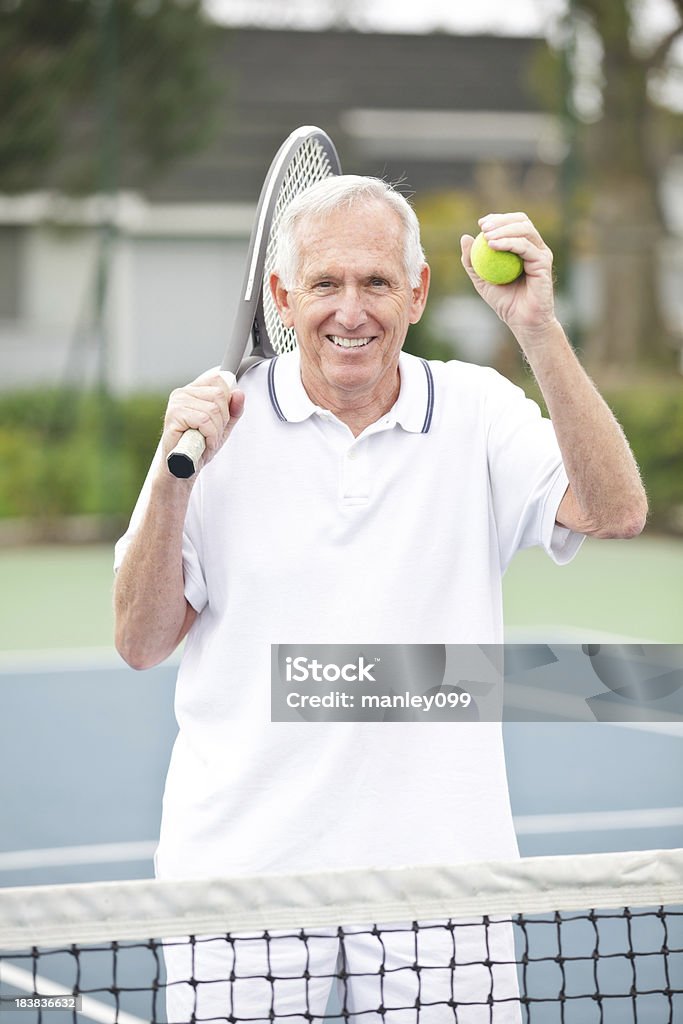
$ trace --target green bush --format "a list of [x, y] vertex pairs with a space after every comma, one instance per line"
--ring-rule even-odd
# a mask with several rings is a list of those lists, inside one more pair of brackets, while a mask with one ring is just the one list
[[69, 392], [44, 394], [16, 393], [0, 396], [0, 464], [4, 468], [0, 478], [0, 518], [23, 517], [47, 520], [76, 515], [102, 515], [122, 519], [129, 515], [158, 440], [166, 398], [157, 396], [142, 396], [120, 399], [94, 394], [81, 395]]
[[[0, 396], [0, 518], [20, 517], [47, 520], [76, 515], [101, 515], [124, 522], [130, 514], [161, 432], [166, 396], [140, 395], [118, 399], [94, 394], [62, 393], [14, 393]], [[601, 389], [624, 429], [640, 465], [650, 501], [650, 526], [663, 531], [683, 532], [683, 389], [678, 381], [667, 381]], [[532, 380], [526, 380], [523, 385], [528, 394], [535, 393]]]
[[650, 525], [665, 530], [683, 532], [683, 388], [677, 381], [675, 388], [644, 386], [634, 389], [606, 392], [605, 397], [625, 431], [640, 467], [650, 503]]
[[[650, 509], [648, 521], [650, 528], [663, 532], [683, 533], [683, 387], [680, 380], [669, 378], [658, 380], [647, 379], [643, 382], [618, 385], [600, 384], [600, 391], [624, 430], [638, 463], [648, 496]], [[547, 414], [535, 381], [528, 377], [518, 381], [528, 395], [538, 401]]]

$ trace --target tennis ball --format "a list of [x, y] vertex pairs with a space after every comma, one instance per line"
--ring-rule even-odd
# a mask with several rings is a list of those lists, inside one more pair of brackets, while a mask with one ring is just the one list
[[480, 277], [490, 283], [502, 285], [510, 283], [517, 279], [521, 274], [524, 266], [521, 258], [516, 253], [495, 250], [489, 247], [482, 232], [475, 239], [472, 247], [470, 257], [473, 268]]

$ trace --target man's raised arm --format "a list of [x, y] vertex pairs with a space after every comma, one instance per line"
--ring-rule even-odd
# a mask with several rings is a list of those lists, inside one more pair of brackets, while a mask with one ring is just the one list
[[490, 248], [516, 252], [524, 262], [524, 275], [511, 284], [501, 286], [488, 283], [478, 276], [472, 267], [470, 256], [473, 239], [467, 235], [461, 239], [462, 261], [477, 290], [514, 334], [539, 384], [553, 424], [569, 481], [569, 486], [558, 508], [557, 522], [577, 532], [604, 538], [631, 538], [642, 531], [647, 517], [647, 500], [634, 457], [618, 423], [577, 359], [555, 315], [552, 274], [552, 253], [528, 217], [524, 213], [488, 214], [479, 223]]

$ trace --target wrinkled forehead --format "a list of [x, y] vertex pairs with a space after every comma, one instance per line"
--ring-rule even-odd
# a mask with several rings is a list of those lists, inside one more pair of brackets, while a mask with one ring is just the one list
[[382, 200], [361, 198], [330, 210], [302, 210], [294, 224], [295, 236], [298, 243], [304, 242], [307, 236], [318, 236], [318, 234], [340, 234], [349, 229], [357, 228], [361, 224], [367, 227], [371, 225], [379, 232], [386, 234], [395, 234], [399, 239], [402, 232], [402, 223], [395, 210]]
[[375, 217], [372, 211], [355, 209], [312, 219], [305, 227], [295, 244], [295, 274], [301, 282], [308, 281], [314, 275], [349, 275], [356, 277], [380, 276], [398, 282], [405, 276], [405, 258], [400, 221], [392, 211], [380, 210]]
[[294, 224], [294, 239], [299, 255], [309, 244], [317, 244], [322, 239], [332, 241], [362, 234], [402, 243], [403, 227], [400, 216], [391, 206], [380, 200], [362, 198], [329, 211], [302, 212]]

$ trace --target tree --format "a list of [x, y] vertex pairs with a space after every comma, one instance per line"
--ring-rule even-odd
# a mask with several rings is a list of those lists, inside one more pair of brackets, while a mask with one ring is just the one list
[[0, 0], [0, 190], [11, 193], [49, 186], [71, 192], [99, 191], [103, 186], [103, 147], [108, 161], [107, 184], [139, 184], [179, 156], [191, 153], [211, 140], [220, 90], [212, 71], [215, 38], [221, 32], [203, 16], [201, 0], [48, 0]]
[[[602, 108], [589, 124], [574, 119], [575, 167], [573, 194], [584, 202], [583, 234], [588, 227], [601, 278], [602, 306], [597, 324], [585, 339], [587, 360], [593, 364], [625, 367], [645, 364], [672, 364], [675, 347], [662, 310], [660, 290], [660, 258], [662, 240], [666, 230], [659, 199], [659, 183], [671, 151], [681, 138], [681, 118], [657, 103], [652, 89], [655, 78], [666, 70], [675, 41], [683, 34], [683, 0], [672, 0], [677, 15], [674, 27], [656, 43], [645, 47], [637, 35], [637, 20], [642, 6], [634, 0], [570, 0], [566, 38], [575, 41], [577, 31], [587, 27], [597, 36], [602, 52], [599, 82]], [[566, 63], [570, 88], [577, 85], [577, 66], [570, 48]]]

